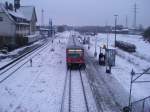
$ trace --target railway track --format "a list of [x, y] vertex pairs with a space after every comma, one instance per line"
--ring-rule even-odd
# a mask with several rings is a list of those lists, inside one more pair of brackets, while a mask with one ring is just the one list
[[[86, 85], [84, 79], [86, 76], [86, 71], [84, 70], [79, 69], [77, 70], [73, 70], [69, 69], [66, 74], [64, 87], [63, 92], [61, 106], [60, 112], [91, 112], [89, 101], [89, 94], [88, 94], [86, 89], [87, 89], [85, 85]], [[96, 106], [95, 100], [94, 98], [94, 103], [95, 103], [94, 106], [95, 104]], [[97, 109], [97, 105], [96, 107], [96, 111]], [[91, 92], [91, 87], [90, 90]], [[91, 95], [93, 96], [93, 94]], [[91, 97], [93, 98], [95, 97]]]
[[[109, 111], [116, 112], [120, 112], [122, 111], [122, 107], [121, 105], [116, 98], [115, 94], [108, 82], [106, 80], [104, 76], [102, 75], [100, 75], [100, 80], [99, 80], [98, 76], [94, 74], [96, 74], [101, 72], [94, 62], [96, 61], [86, 52], [86, 54], [87, 62], [90, 67], [92, 66], [92, 68], [91, 69], [86, 69], [86, 72], [90, 74], [91, 74], [92, 71], [92, 74], [95, 76], [89, 75], [87, 75], [87, 76], [89, 80], [88, 80], [93, 93], [94, 98], [95, 96], [95, 100], [97, 107], [98, 111], [101, 112]], [[98, 85], [100, 84], [99, 88], [98, 86], [93, 83], [93, 81], [98, 83]], [[104, 100], [108, 98], [109, 98], [110, 101], [108, 102]], [[99, 91], [101, 90], [104, 92]], [[90, 71], [88, 70], [91, 70], [91, 73]]]
[[94, 89], [92, 85], [91, 87], [92, 84], [89, 82], [91, 82], [88, 78], [88, 72], [86, 68], [85, 70], [86, 74], [86, 77], [88, 80], [88, 83], [90, 87], [91, 92], [92, 90], [92, 95], [95, 103], [96, 105], [96, 109], [97, 107], [98, 112], [104, 112], [104, 111], [101, 105], [100, 106], [98, 102], [97, 104], [97, 97], [93, 89]]
[[31, 51], [30, 51], [22, 56], [18, 58], [12, 62], [7, 65], [8, 66], [3, 67], [3, 68], [0, 72], [0, 85], [2, 83], [10, 77], [21, 68], [26, 64], [32, 59], [35, 57], [41, 52], [49, 45], [49, 41], [47, 42], [41, 46]]
[[[12, 108], [11, 107], [9, 111], [12, 112], [17, 112], [21, 110], [17, 110], [18, 108], [18, 106], [19, 108], [21, 104], [27, 96], [30, 91], [30, 90], [32, 87], [32, 85], [36, 83], [39, 78], [40, 80], [40, 78], [42, 74], [45, 70], [46, 69], [43, 69], [39, 68], [36, 74], [32, 75], [31, 79], [28, 83], [23, 89], [23, 91], [20, 95], [16, 100], [14, 104], [15, 104]], [[42, 56], [42, 57], [40, 58], [42, 59], [39, 60], [42, 62], [43, 58], [42, 58], [44, 56], [45, 57], [47, 57], [47, 53], [49, 56], [48, 51], [52, 48], [50, 47], [45, 46], [48, 48], [45, 48], [44, 46], [44, 48], [39, 51], [41, 51], [40, 54], [43, 52], [47, 52], [46, 56], [45, 53], [43, 56], [42, 55], [39, 55]]]
[[0, 71], [4, 70], [4, 69], [8, 68], [15, 63], [17, 63], [18, 60], [22, 60], [27, 56], [34, 53], [35, 51], [36, 53], [36, 49], [37, 50], [44, 46], [45, 44], [41, 45], [39, 45], [39, 47], [34, 48], [31, 50], [30, 50], [23, 54], [19, 56], [18, 57], [7, 64], [1, 67], [0, 66]]

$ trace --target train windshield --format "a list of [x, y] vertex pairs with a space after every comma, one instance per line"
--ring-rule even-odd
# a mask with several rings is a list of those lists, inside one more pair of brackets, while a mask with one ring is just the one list
[[67, 53], [68, 57], [70, 57], [74, 58], [81, 57], [83, 53], [83, 50], [76, 50], [70, 49], [72, 50], [68, 50], [68, 55]]
[[72, 53], [67, 55], [69, 56], [67, 57], [77, 58], [81, 56], [81, 55], [76, 53]]

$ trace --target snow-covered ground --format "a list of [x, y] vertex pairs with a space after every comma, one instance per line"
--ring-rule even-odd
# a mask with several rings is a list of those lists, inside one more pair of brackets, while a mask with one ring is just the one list
[[[131, 75], [130, 75], [132, 68], [136, 73], [138, 72], [142, 73], [143, 71], [149, 67], [150, 67], [150, 43], [145, 42], [142, 38], [142, 36], [136, 35], [124, 35], [118, 34], [117, 36], [117, 40], [121, 40], [123, 41], [132, 43], [136, 45], [137, 49], [135, 53], [128, 53], [124, 51], [117, 48], [116, 49], [117, 53], [116, 60], [116, 66], [112, 68], [112, 76], [114, 76], [126, 90], [127, 91], [129, 92], [130, 83]], [[99, 55], [100, 50], [100, 46], [106, 45], [107, 41], [107, 36], [108, 38], [108, 40], [109, 46], [113, 47], [114, 45], [114, 39], [115, 39], [113, 34], [98, 34], [98, 35], [94, 37], [94, 36], [90, 38], [90, 48], [89, 50], [87, 49], [89, 53], [94, 56], [95, 46], [95, 41], [97, 37], [97, 45], [96, 50], [98, 53]], [[145, 97], [150, 96], [150, 83], [136, 84], [138, 83], [134, 84], [133, 83], [133, 88], [132, 95], [134, 96], [134, 100], [137, 100]], [[138, 80], [149, 80], [150, 82], [150, 76], [146, 75], [145, 75]], [[98, 59], [98, 55], [96, 59], [97, 61]], [[104, 67], [103, 67], [104, 69], [106, 68]], [[87, 46], [85, 47], [87, 48]]]
[[43, 44], [43, 40], [40, 40], [28, 46], [25, 46], [14, 50], [10, 52], [7, 53], [9, 54], [1, 54], [0, 52], [0, 67], [2, 67], [12, 61], [18, 56], [20, 55], [20, 51], [21, 52], [28, 48], [33, 48], [31, 47], [37, 46]]
[[[64, 96], [62, 108], [63, 111], [60, 112], [68, 112], [69, 108], [69, 100], [70, 100], [70, 108], [71, 112], [85, 112], [89, 110], [89, 112], [98, 112], [94, 98], [87, 78], [86, 75], [88, 74], [83, 70], [81, 70], [81, 77], [80, 78], [80, 74], [79, 70], [71, 70], [71, 82], [70, 81], [70, 71], [68, 71], [67, 76], [68, 76], [67, 79], [65, 91]], [[83, 87], [84, 85], [85, 95], [85, 96], [84, 98]], [[71, 91], [71, 94], [70, 99], [69, 98], [69, 91]], [[83, 86], [82, 85], [81, 78], [82, 76], [83, 82]], [[69, 89], [70, 83], [71, 83], [71, 90]], [[87, 100], [87, 108], [86, 106], [86, 102]], [[86, 100], [85, 99], [86, 96]]]
[[[65, 52], [69, 36], [74, 33], [67, 32], [59, 33], [55, 39], [54, 38], [54, 43], [49, 43], [48, 47], [47, 47], [35, 57], [33, 59], [33, 64], [32, 68], [29, 63], [26, 64], [5, 81], [0, 84], [0, 112], [50, 112], [59, 112], [61, 108], [62, 98], [65, 81], [66, 71], [66, 56]], [[150, 48], [150, 44], [143, 41], [142, 36], [132, 35], [117, 35], [117, 40], [121, 40], [136, 44], [137, 48], [136, 52], [131, 54], [116, 48], [117, 52], [116, 61], [116, 66], [112, 68], [112, 72], [111, 77], [114, 77], [119, 83], [119, 84], [123, 86], [125, 90], [129, 93], [130, 80], [131, 76], [130, 74], [132, 69], [136, 72], [144, 72], [142, 71], [150, 66], [150, 56], [149, 52]], [[146, 97], [150, 95], [150, 87], [149, 83], [143, 84], [133, 84], [133, 90], [132, 95], [134, 96], [134, 100], [137, 100]], [[73, 86], [73, 92], [74, 93], [73, 99], [77, 99], [73, 103], [74, 106], [71, 108], [78, 108], [78, 112], [79, 111], [85, 110], [79, 106], [82, 102], [75, 97], [79, 97], [81, 93], [80, 92], [81, 87], [81, 83], [77, 86], [76, 86], [79, 82], [79, 77], [75, 74], [73, 75], [74, 79]], [[107, 42], [107, 34], [97, 34], [97, 44], [96, 49], [99, 55], [99, 46], [101, 46]], [[94, 56], [95, 44], [95, 37], [90, 37], [90, 49], [88, 49], [86, 44], [85, 47], [90, 56]], [[83, 74], [86, 89], [87, 98], [91, 99], [92, 95], [89, 88], [88, 81]], [[109, 42], [109, 46], [114, 46], [114, 37], [113, 33], [108, 35]], [[93, 104], [94, 106], [94, 100], [89, 100], [89, 105], [94, 112]], [[138, 80], [150, 80], [150, 76], [146, 75]], [[103, 72], [105, 69], [105, 67], [100, 67]], [[98, 61], [98, 55], [95, 59]], [[80, 35], [77, 32], [76, 35]], [[54, 50], [53, 52], [52, 47]]]
[[[56, 38], [54, 38], [53, 42], [49, 41], [48, 45], [46, 45], [45, 49], [41, 48], [44, 50], [34, 57], [32, 59], [32, 67], [30, 62], [27, 63], [22, 67], [10, 76], [9, 78], [2, 82], [0, 82], [0, 112], [60, 112], [61, 108], [63, 93], [66, 75], [69, 75], [65, 73], [67, 73], [66, 66], [66, 47], [68, 43], [69, 35], [70, 37], [71, 32], [66, 32], [62, 33], [58, 33]], [[86, 110], [81, 83], [80, 78], [79, 71], [73, 71], [72, 76], [72, 106], [71, 104], [72, 111], [79, 112], [85, 112]], [[85, 93], [86, 91], [88, 105], [91, 112], [96, 112], [97, 108], [87, 79], [86, 74], [84, 71], [80, 71], [82, 72], [83, 81], [85, 88]], [[20, 65], [16, 65], [15, 67], [10, 69], [9, 71], [4, 74], [0, 76], [0, 80], [4, 78], [12, 71]], [[66, 103], [64, 109], [64, 110], [67, 109], [68, 105]], [[20, 63], [22, 64], [27, 61], [29, 60], [27, 59]], [[67, 89], [66, 93], [68, 93]], [[67, 95], [66, 97], [68, 97], [68, 94]]]
[[[57, 112], [61, 109], [60, 108], [61, 100], [64, 82], [66, 72], [65, 51], [66, 46], [69, 34], [68, 32], [67, 32], [62, 35], [56, 39], [54, 41], [53, 46], [52, 43], [49, 43], [49, 46], [33, 59], [33, 66], [31, 67], [29, 63], [25, 65], [9, 78], [2, 83], [0, 85], [0, 111], [3, 112], [7, 112], [5, 111], [12, 112], [40, 112], [38, 111], [45, 112], [50, 112], [48, 111]], [[54, 51], [51, 51], [52, 47], [54, 48]], [[61, 41], [59, 44], [59, 40]]]

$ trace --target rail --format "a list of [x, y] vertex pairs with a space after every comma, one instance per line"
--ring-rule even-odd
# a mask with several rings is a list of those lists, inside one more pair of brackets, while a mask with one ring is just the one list
[[[65, 80], [63, 92], [61, 103], [61, 105], [60, 112], [64, 112], [64, 105], [66, 96], [65, 95], [67, 88], [68, 86], [69, 91], [68, 96], [67, 95], [68, 99], [67, 102], [68, 100], [68, 112], [72, 112], [73, 111], [72, 108], [72, 99], [73, 101], [72, 96], [72, 79], [73, 81], [72, 76], [72, 70], [71, 69], [67, 69], [66, 76], [65, 75]], [[89, 112], [89, 107], [86, 94], [85, 90], [84, 83], [82, 75], [81, 69], [78, 69], [79, 73], [80, 80], [82, 88], [82, 91], [84, 99], [85, 104], [86, 112]], [[68, 84], [70, 85], [67, 86], [67, 81], [68, 79]]]
[[[2, 83], [10, 77], [21, 68], [22, 68], [25, 64], [28, 63], [30, 60], [31, 59], [35, 57], [39, 54], [39, 52], [42, 52], [48, 46], [48, 42], [45, 44], [43, 46], [36, 50], [37, 53], [34, 52], [34, 53], [31, 54], [31, 55], [28, 56], [28, 57], [31, 56], [32, 57], [26, 60], [24, 63], [19, 66], [7, 75], [6, 76], [2, 77], [2, 79], [0, 79], [0, 84]], [[8, 72], [8, 70], [10, 70], [11, 68], [15, 67], [17, 64], [21, 63], [23, 60], [21, 60], [16, 63], [12, 66], [1, 73], [0, 74], [1, 77], [4, 73]], [[31, 56], [32, 54], [34, 54], [33, 56]], [[35, 53], [35, 54], [34, 54]]]
[[23, 54], [17, 58], [5, 65], [1, 67], [0, 66], [0, 71], [8, 67], [19, 60], [23, 58], [27, 55], [38, 49], [39, 49], [44, 45], [39, 46], [41, 47], [37, 47], [33, 49], [28, 51], [28, 52]]

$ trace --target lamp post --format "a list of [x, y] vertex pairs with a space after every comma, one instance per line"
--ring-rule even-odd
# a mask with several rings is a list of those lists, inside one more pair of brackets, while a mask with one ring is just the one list
[[96, 32], [95, 34], [95, 49], [94, 56], [97, 57], [97, 41]]
[[114, 15], [115, 19], [115, 48], [116, 46], [116, 35], [117, 31], [116, 33], [117, 20], [118, 15]]
[[131, 105], [131, 100], [132, 90], [133, 78], [133, 77], [135, 74], [134, 70], [132, 68], [131, 74], [131, 78], [130, 87], [129, 100], [129, 107], [133, 105]]

